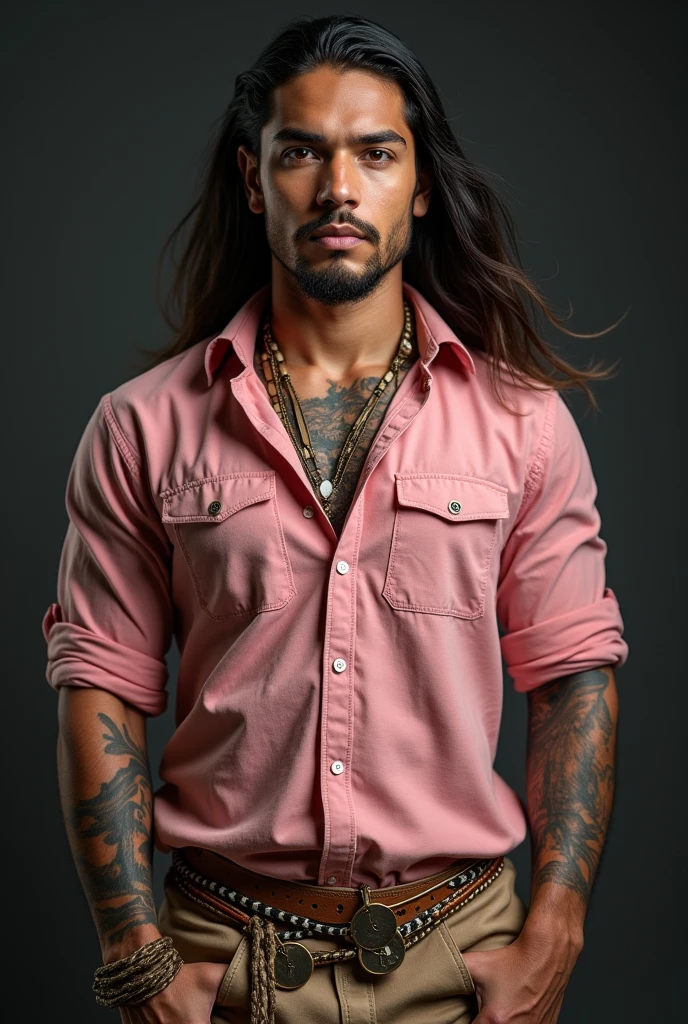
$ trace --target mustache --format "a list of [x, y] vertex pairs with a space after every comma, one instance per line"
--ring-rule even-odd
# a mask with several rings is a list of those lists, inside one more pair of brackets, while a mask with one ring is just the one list
[[321, 228], [334, 224], [338, 225], [349, 224], [362, 232], [370, 240], [374, 242], [380, 242], [380, 233], [371, 225], [354, 217], [350, 214], [328, 214], [327, 216], [318, 220], [301, 226], [295, 233], [294, 237], [295, 241], [310, 237], [312, 233]]

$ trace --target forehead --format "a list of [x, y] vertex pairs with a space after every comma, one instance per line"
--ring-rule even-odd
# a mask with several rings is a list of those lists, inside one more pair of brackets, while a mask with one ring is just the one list
[[297, 77], [273, 90], [270, 119], [262, 130], [266, 134], [284, 125], [314, 131], [329, 137], [380, 128], [394, 128], [407, 139], [411, 135], [404, 117], [404, 94], [396, 83], [375, 74], [360, 70], [338, 71], [326, 66], [321, 66]]

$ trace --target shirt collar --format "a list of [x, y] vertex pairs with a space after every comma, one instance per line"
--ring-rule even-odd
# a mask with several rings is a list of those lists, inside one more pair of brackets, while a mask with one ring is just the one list
[[[256, 335], [270, 286], [266, 284], [253, 294], [232, 318], [220, 334], [212, 337], [206, 346], [204, 362], [208, 387], [212, 384], [216, 372], [231, 345], [244, 367], [252, 366]], [[420, 359], [425, 366], [434, 359], [441, 345], [446, 343], [469, 373], [476, 373], [475, 363], [469, 351], [430, 303], [416, 288], [407, 282], [403, 282], [404, 296], [414, 305]]]

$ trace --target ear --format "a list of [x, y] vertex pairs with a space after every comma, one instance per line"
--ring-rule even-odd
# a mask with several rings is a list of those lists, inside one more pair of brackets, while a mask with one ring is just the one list
[[413, 215], [419, 217], [425, 215], [428, 209], [432, 192], [433, 182], [432, 174], [426, 170], [419, 171], [414, 197], [412, 211]]
[[248, 201], [249, 209], [253, 212], [259, 214], [265, 212], [265, 204], [258, 169], [258, 158], [243, 144], [237, 148], [237, 161], [244, 185], [244, 190]]

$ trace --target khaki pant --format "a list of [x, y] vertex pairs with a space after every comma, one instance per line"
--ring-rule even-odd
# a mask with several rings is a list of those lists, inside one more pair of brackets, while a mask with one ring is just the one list
[[[528, 910], [514, 889], [516, 870], [511, 860], [505, 856], [504, 868], [494, 882], [407, 951], [403, 963], [389, 975], [373, 976], [363, 971], [357, 959], [315, 968], [310, 979], [302, 987], [292, 990], [277, 989], [276, 1024], [467, 1024], [478, 1014], [473, 984], [461, 951], [488, 950], [510, 944], [521, 931]], [[221, 919], [165, 881], [165, 895], [158, 914], [161, 933], [170, 936], [186, 962], [210, 961], [228, 964], [211, 1016], [211, 1024], [248, 1024], [250, 1018], [249, 1001], [250, 949], [248, 936], [242, 934], [240, 927]], [[300, 939], [312, 951], [342, 948], [337, 942], [317, 937]]]

